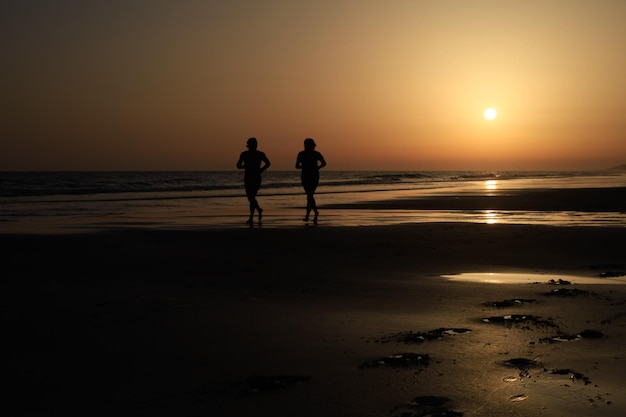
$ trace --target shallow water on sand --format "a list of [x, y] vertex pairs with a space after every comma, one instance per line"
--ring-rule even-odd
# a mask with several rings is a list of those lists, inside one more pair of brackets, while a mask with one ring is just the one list
[[[500, 284], [517, 284], [548, 283], [556, 285], [579, 284], [626, 284], [626, 276], [591, 277], [568, 275], [546, 274], [522, 273], [505, 273], [483, 272], [469, 272], [460, 274], [440, 275], [444, 278], [454, 281]], [[620, 275], [619, 272], [614, 275]]]
[[[521, 224], [567, 226], [607, 226], [626, 227], [626, 211], [589, 210], [578, 207], [569, 207], [565, 210], [532, 210], [515, 207], [515, 210], [493, 209], [482, 202], [471, 209], [455, 207], [451, 197], [499, 197], [519, 190], [582, 189], [626, 186], [626, 175], [616, 174], [611, 175], [519, 177], [505, 179], [495, 176], [482, 177], [478, 179], [450, 180], [406, 181], [379, 183], [361, 173], [362, 181], [356, 185], [345, 185], [345, 180], [338, 185], [321, 183], [316, 198], [320, 211], [319, 226], [364, 226], [435, 222], [465, 222], [489, 224]], [[225, 190], [158, 191], [142, 192], [125, 190], [113, 193], [18, 195], [0, 197], [0, 227], [2, 232], [13, 233], [67, 232], [88, 229], [106, 229], [131, 227], [160, 228], [248, 227], [245, 223], [248, 216], [248, 204], [242, 190], [231, 188]], [[302, 221], [306, 198], [297, 185], [290, 182], [272, 189], [270, 184], [261, 188], [258, 199], [264, 210], [262, 227], [299, 227], [306, 224]], [[444, 197], [442, 206], [429, 209], [394, 207], [385, 209], [367, 203], [389, 201], [393, 202], [411, 199], [434, 199]], [[347, 208], [337, 206], [359, 204], [359, 207]], [[256, 221], [253, 227], [260, 227]]]

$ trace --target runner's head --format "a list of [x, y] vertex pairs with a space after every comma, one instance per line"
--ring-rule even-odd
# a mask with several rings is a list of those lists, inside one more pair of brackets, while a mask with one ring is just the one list
[[254, 150], [258, 147], [257, 139], [253, 137], [247, 140], [247, 147], [252, 150]]

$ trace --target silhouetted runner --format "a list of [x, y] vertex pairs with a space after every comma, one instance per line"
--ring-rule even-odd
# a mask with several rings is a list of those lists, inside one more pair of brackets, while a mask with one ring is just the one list
[[307, 196], [306, 216], [303, 221], [308, 222], [311, 211], [314, 211], [314, 223], [317, 223], [319, 214], [314, 196], [317, 187], [319, 182], [319, 170], [326, 166], [326, 162], [321, 153], [315, 150], [316, 144], [313, 139], [309, 138], [304, 140], [304, 150], [298, 153], [296, 164], [296, 169], [301, 169], [301, 177], [302, 185]]
[[250, 204], [249, 208], [250, 214], [247, 223], [252, 225], [255, 209], [257, 210], [259, 223], [261, 222], [263, 212], [256, 199], [257, 194], [261, 186], [261, 173], [268, 169], [271, 164], [265, 153], [257, 150], [258, 144], [256, 138], [249, 138], [247, 141], [247, 146], [249, 150], [241, 153], [237, 165], [237, 169], [244, 169], [244, 182], [246, 195]]

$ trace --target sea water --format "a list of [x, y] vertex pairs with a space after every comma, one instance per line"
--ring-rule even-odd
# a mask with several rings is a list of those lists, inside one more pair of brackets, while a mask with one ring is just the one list
[[[0, 232], [39, 230], [90, 224], [103, 228], [138, 226], [239, 227], [247, 217], [248, 205], [243, 187], [242, 171], [133, 172], [0, 172]], [[447, 171], [378, 172], [372, 171], [324, 171], [316, 195], [318, 205], [355, 203], [403, 196], [420, 197], [505, 191], [517, 189], [613, 187], [626, 187], [626, 174], [618, 172], [541, 172], [513, 171], [503, 172]], [[626, 216], [624, 212], [595, 213], [563, 212], [546, 214], [524, 211], [392, 210], [369, 210], [349, 211], [333, 210], [323, 214], [326, 225], [349, 226], [437, 221], [463, 221], [487, 223], [507, 223], [626, 226]], [[265, 210], [263, 227], [300, 225], [305, 202], [298, 171], [266, 171], [258, 198]]]

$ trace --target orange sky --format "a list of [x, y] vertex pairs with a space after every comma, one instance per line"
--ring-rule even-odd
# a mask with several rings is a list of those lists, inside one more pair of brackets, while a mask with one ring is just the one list
[[[0, 28], [3, 63], [1, 67], [0, 170], [232, 170], [247, 138], [255, 136], [277, 170], [292, 170], [304, 138], [313, 136], [332, 170], [574, 170], [601, 169], [626, 163], [626, 2], [617, 0], [431, 1], [407, 0], [380, 1], [376, 0], [183, 1], [149, 0], [87, 2], [83, 1], [5, 0], [0, 6]], [[499, 116], [491, 122], [482, 118], [486, 107], [495, 107]]]

